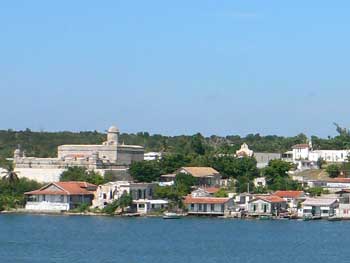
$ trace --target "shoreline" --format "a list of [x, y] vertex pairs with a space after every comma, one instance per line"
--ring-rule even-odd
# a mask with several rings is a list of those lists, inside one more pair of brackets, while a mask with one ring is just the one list
[[[105, 217], [128, 218], [132, 218], [136, 217], [143, 218], [163, 218], [163, 214], [140, 214], [136, 213], [124, 214], [112, 214], [114, 215], [104, 213], [86, 212], [73, 212], [39, 211], [30, 211], [22, 209], [15, 210], [8, 210], [0, 211], [0, 215], [9, 215], [13, 214], [18, 215], [36, 215], [59, 216], [88, 216]], [[227, 219], [249, 221], [327, 221], [331, 222], [335, 221], [339, 222], [340, 221], [349, 221], [350, 218], [336, 218], [336, 220], [332, 220], [332, 218], [320, 218], [308, 220], [301, 218], [280, 218], [272, 217], [267, 219], [263, 217], [244, 217], [244, 218], [225, 216], [205, 216], [207, 215], [200, 216], [196, 216], [183, 214], [180, 218], [195, 218], [202, 219], [200, 218], [223, 219]]]

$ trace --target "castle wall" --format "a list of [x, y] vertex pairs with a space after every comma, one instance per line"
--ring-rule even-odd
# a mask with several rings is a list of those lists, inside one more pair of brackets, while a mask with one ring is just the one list
[[80, 155], [91, 156], [94, 152], [98, 152], [98, 157], [101, 159], [108, 160], [111, 162], [116, 162], [117, 158], [117, 146], [115, 145], [63, 145], [58, 147], [58, 158], [62, 159], [63, 158], [70, 155]]
[[66, 170], [64, 169], [55, 169], [35, 168], [17, 168], [17, 166], [15, 170], [20, 178], [28, 178], [28, 179], [37, 181], [41, 183], [45, 183], [58, 182], [60, 178], [60, 175]]
[[127, 166], [131, 164], [132, 162], [137, 161], [143, 161], [144, 159], [144, 151], [142, 147], [130, 147], [122, 145], [118, 147], [118, 157], [117, 164], [120, 165], [125, 165]]

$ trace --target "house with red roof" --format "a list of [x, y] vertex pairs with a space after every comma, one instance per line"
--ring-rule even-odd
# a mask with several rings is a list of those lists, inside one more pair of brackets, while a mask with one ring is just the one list
[[[220, 216], [224, 215], [228, 213], [233, 209], [233, 199], [224, 197], [219, 198], [217, 197], [213, 197], [211, 191], [207, 191], [204, 189], [199, 189], [194, 191], [190, 194], [185, 197], [184, 203], [188, 211], [188, 214], [193, 215], [201, 215]], [[214, 188], [210, 188], [210, 190], [214, 190]]]
[[306, 199], [306, 195], [305, 195], [304, 191], [294, 191], [290, 190], [284, 191], [280, 190], [278, 191], [277, 191], [273, 194], [275, 195], [282, 198], [283, 199], [287, 202], [288, 208], [290, 212], [297, 212], [298, 206], [298, 205]]
[[287, 208], [287, 202], [282, 198], [278, 196], [274, 195], [259, 195], [261, 196], [256, 196], [253, 200], [249, 201], [248, 206], [248, 215], [251, 216], [267, 216], [278, 215], [282, 212], [285, 212]]
[[69, 182], [57, 182], [48, 184], [39, 189], [30, 192], [26, 192], [25, 195], [27, 200], [26, 204], [25, 209], [29, 210], [38, 211], [67, 211], [76, 208], [82, 204], [86, 204], [91, 205], [94, 197], [94, 192], [98, 186], [86, 182], [72, 181]]

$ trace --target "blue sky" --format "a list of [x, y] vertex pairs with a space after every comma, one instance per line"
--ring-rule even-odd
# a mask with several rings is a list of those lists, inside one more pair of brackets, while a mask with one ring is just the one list
[[197, 0], [157, 1], [79, 1], [3, 1], [0, 5], [0, 129], [62, 130], [102, 130], [115, 123], [124, 132], [146, 131], [171, 135], [201, 133], [218, 135], [258, 133], [263, 134], [294, 135], [301, 132], [320, 136], [335, 135], [334, 121], [350, 128], [350, 118], [348, 107], [350, 95], [350, 32], [349, 1], [288, 1], [251, 0], [234, 1], [230, 0], [214, 1]]

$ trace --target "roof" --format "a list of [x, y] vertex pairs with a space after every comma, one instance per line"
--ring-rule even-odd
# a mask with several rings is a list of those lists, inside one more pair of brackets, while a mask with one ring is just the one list
[[271, 203], [279, 203], [286, 202], [285, 200], [278, 196], [274, 195], [267, 195], [265, 196], [257, 196], [251, 201], [250, 202], [256, 201], [257, 200], [261, 200]]
[[297, 144], [291, 147], [294, 149], [300, 149], [309, 148], [309, 144]]
[[226, 198], [208, 197], [192, 197], [191, 195], [187, 195], [185, 198], [184, 203], [187, 204], [224, 204], [231, 200], [231, 198]]
[[117, 127], [113, 126], [112, 126], [108, 129], [108, 133], [118, 133], [119, 131], [119, 129]]
[[213, 194], [219, 191], [221, 189], [217, 187], [205, 187], [207, 188], [203, 188], [203, 190], [210, 194]]
[[[89, 195], [93, 194], [93, 191], [96, 190], [97, 186], [96, 185], [85, 182], [75, 181], [71, 181], [69, 182], [60, 182], [52, 183], [48, 184], [41, 188], [40, 189], [29, 192], [23, 193], [26, 195]], [[51, 186], [56, 186], [55, 190], [51, 189], [47, 189]], [[92, 188], [90, 189], [87, 188]]]
[[331, 179], [327, 179], [327, 182], [342, 183], [350, 183], [350, 178], [329, 178]]
[[165, 175], [161, 175], [161, 177], [168, 178], [175, 178], [176, 176], [176, 174], [163, 174]]
[[284, 197], [287, 198], [297, 198], [303, 195], [305, 193], [302, 191], [277, 191], [273, 194], [282, 198]]
[[336, 198], [307, 198], [303, 203], [304, 206], [328, 206], [333, 204], [338, 201], [337, 200]]
[[219, 175], [219, 172], [214, 169], [215, 168], [207, 167], [183, 167], [179, 170], [183, 169], [188, 173], [195, 177], [205, 177], [210, 176]]

